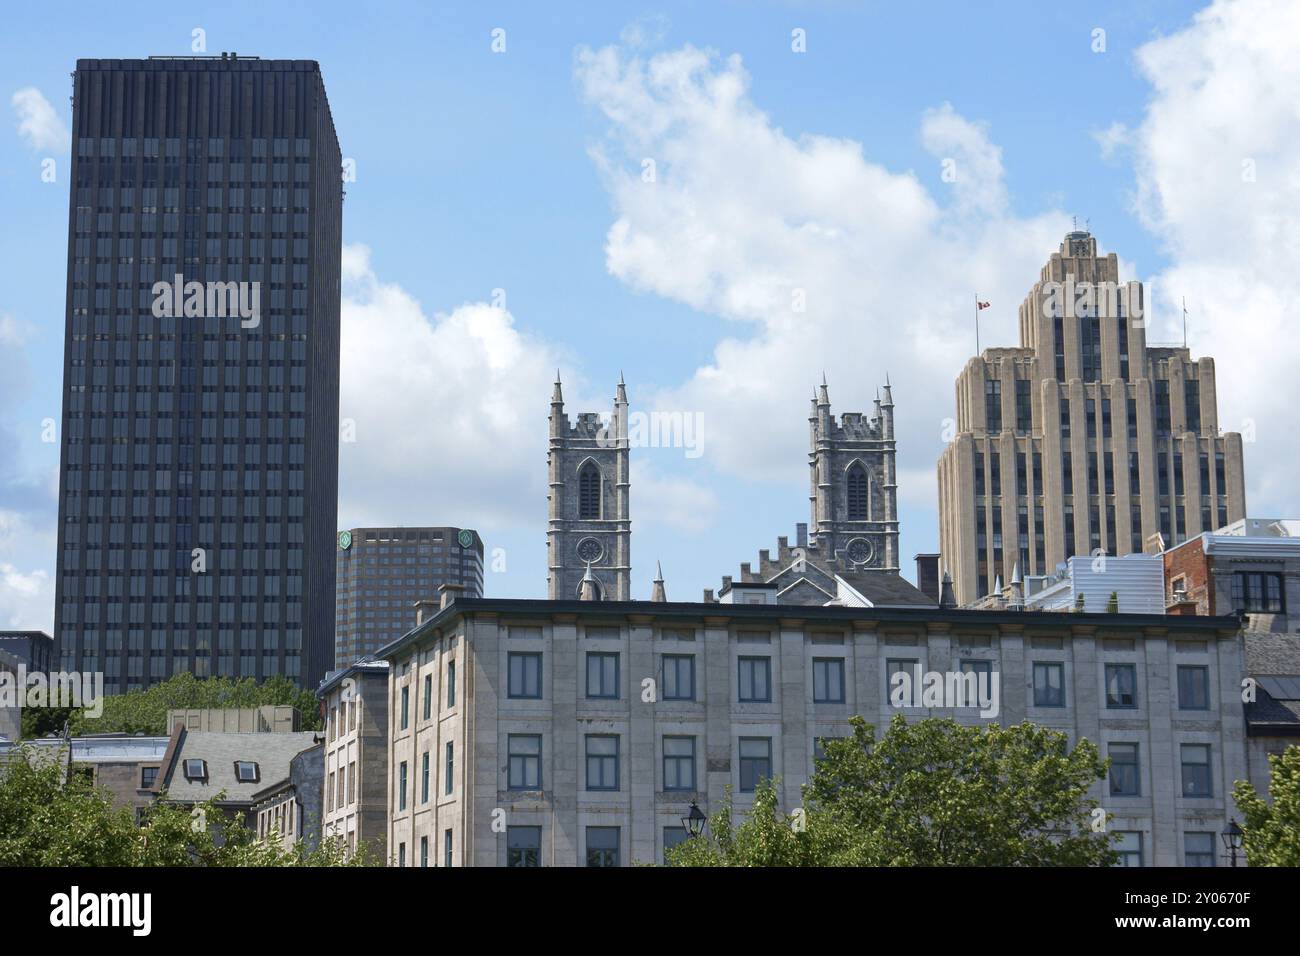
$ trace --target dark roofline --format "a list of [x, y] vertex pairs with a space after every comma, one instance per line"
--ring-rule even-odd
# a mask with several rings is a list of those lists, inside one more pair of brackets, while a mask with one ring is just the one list
[[996, 626], [1004, 625], [1033, 626], [1042, 630], [1067, 630], [1078, 625], [1139, 628], [1155, 627], [1188, 632], [1239, 632], [1243, 622], [1241, 614], [1210, 616], [1085, 612], [982, 610], [930, 606], [873, 608], [771, 604], [755, 605], [691, 602], [591, 601], [502, 598], [458, 598], [426, 621], [374, 652], [375, 659], [391, 660], [407, 647], [459, 618], [477, 613], [530, 615], [563, 614], [602, 619], [631, 616], [693, 619], [722, 617], [745, 621], [781, 618], [840, 625], [859, 621], [919, 625], [930, 623]]
[[780, 587], [777, 581], [742, 581], [738, 582], [732, 581], [725, 584], [716, 592], [720, 595], [727, 593], [734, 589], [741, 589], [745, 588], [754, 589], [769, 589], [776, 590]]
[[388, 663], [375, 660], [373, 655], [365, 659], [359, 660], [344, 668], [331, 672], [323, 679], [315, 692], [316, 698], [321, 699], [349, 675], [356, 674], [383, 674], [388, 672]]

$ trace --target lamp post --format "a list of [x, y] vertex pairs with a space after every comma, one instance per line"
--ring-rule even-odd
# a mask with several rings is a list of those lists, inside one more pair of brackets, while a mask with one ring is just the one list
[[1235, 868], [1237, 864], [1237, 853], [1242, 849], [1244, 832], [1234, 819], [1230, 819], [1228, 826], [1222, 831], [1221, 838], [1226, 850], [1230, 856], [1231, 866]]
[[687, 815], [681, 818], [683, 827], [690, 839], [700, 836], [703, 832], [708, 818], [699, 808], [697, 802], [692, 801]]

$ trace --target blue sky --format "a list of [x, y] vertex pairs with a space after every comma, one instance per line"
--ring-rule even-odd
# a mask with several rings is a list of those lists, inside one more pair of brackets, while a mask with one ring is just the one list
[[[189, 54], [193, 28], [206, 30], [207, 51], [320, 61], [344, 156], [356, 160], [343, 215], [350, 281], [344, 309], [343, 416], [357, 421], [356, 448], [342, 448], [340, 526], [379, 522], [475, 526], [504, 554], [506, 571], [486, 575], [491, 595], [544, 594], [544, 441], [550, 368], [562, 364], [570, 406], [606, 410], [621, 370], [634, 404], [703, 415], [705, 453], [689, 460], [679, 450], [641, 449], [633, 484], [634, 596], [647, 597], [655, 557], [663, 559], [670, 597], [692, 600], [806, 518], [806, 409], [811, 386], [826, 371], [836, 412], [865, 409], [888, 371], [899, 406], [904, 573], [914, 552], [938, 549], [932, 472], [957, 370], [973, 350], [968, 304], [976, 292], [989, 299], [982, 344], [1015, 344], [1015, 309], [1074, 215], [1139, 278], [1193, 295], [1193, 352], [1219, 358], [1220, 394], [1265, 374], [1243, 361], [1227, 368], [1239, 318], [1212, 288], [1257, 286], [1250, 246], [1215, 244], [1234, 193], [1209, 191], [1181, 149], [1223, 153], [1222, 190], [1236, 189], [1237, 156], [1261, 156], [1259, 180], [1239, 215], [1294, 215], [1295, 114], [1265, 97], [1244, 109], [1206, 91], [1290, 79], [1288, 39], [1261, 2], [1221, 5], [1199, 21], [1196, 3], [985, 4], [693, 3], [424, 5], [411, 3], [25, 4], [7, 10], [0, 75], [6, 117], [0, 129], [0, 316], [7, 381], [0, 396], [0, 624], [51, 626], [57, 445], [41, 442], [41, 420], [59, 415], [68, 196], [65, 151], [21, 129], [16, 93], [35, 88], [66, 126], [76, 58]], [[1291, 507], [1285, 475], [1249, 477], [1289, 445], [1264, 385], [1227, 411], [1259, 422], [1259, 441], [1246, 451], [1251, 512]], [[747, 282], [789, 265], [819, 305], [795, 329]], [[643, 155], [658, 158], [662, 190], [649, 198], [635, 185]], [[1249, 305], [1264, 317], [1296, 301], [1291, 284]], [[953, 155], [964, 175], [959, 187], [942, 181], [942, 160]], [[386, 356], [410, 364], [398, 382], [381, 371]], [[42, 158], [60, 163], [56, 184], [40, 181]], [[1274, 392], [1295, 392], [1289, 378], [1265, 378]], [[923, 262], [900, 272], [891, 249]], [[807, 33], [806, 53], [791, 51], [794, 28]], [[492, 29], [505, 29], [505, 53], [492, 52]], [[897, 296], [882, 292], [893, 279], [910, 286]], [[1259, 341], [1240, 343], [1241, 355], [1257, 356]]]

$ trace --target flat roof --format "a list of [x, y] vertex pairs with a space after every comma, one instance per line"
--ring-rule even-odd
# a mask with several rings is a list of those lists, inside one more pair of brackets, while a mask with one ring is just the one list
[[859, 607], [768, 604], [757, 605], [691, 602], [597, 601], [497, 598], [458, 598], [426, 621], [374, 653], [377, 659], [390, 660], [406, 647], [460, 617], [481, 614], [535, 616], [560, 614], [607, 620], [632, 616], [677, 619], [729, 618], [739, 623], [783, 619], [845, 625], [858, 621], [919, 626], [931, 623], [993, 627], [1007, 625], [1040, 630], [1067, 630], [1078, 625], [1121, 629], [1154, 628], [1197, 633], [1239, 632], [1247, 617], [1239, 614], [1214, 616], [1018, 610], [984, 610], [928, 606], [914, 607]]

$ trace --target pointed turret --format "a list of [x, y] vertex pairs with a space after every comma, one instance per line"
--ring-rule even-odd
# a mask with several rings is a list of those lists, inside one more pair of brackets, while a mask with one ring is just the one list
[[586, 570], [580, 583], [579, 596], [579, 601], [596, 601], [600, 600], [598, 584], [591, 571], [591, 563], [587, 561]]
[[942, 581], [939, 603], [939, 608], [955, 608], [957, 605], [951, 576], [949, 572], [945, 570]]
[[657, 560], [656, 576], [653, 583], [652, 592], [650, 600], [654, 602], [664, 603], [667, 602], [666, 592], [663, 577], [661, 563]]

